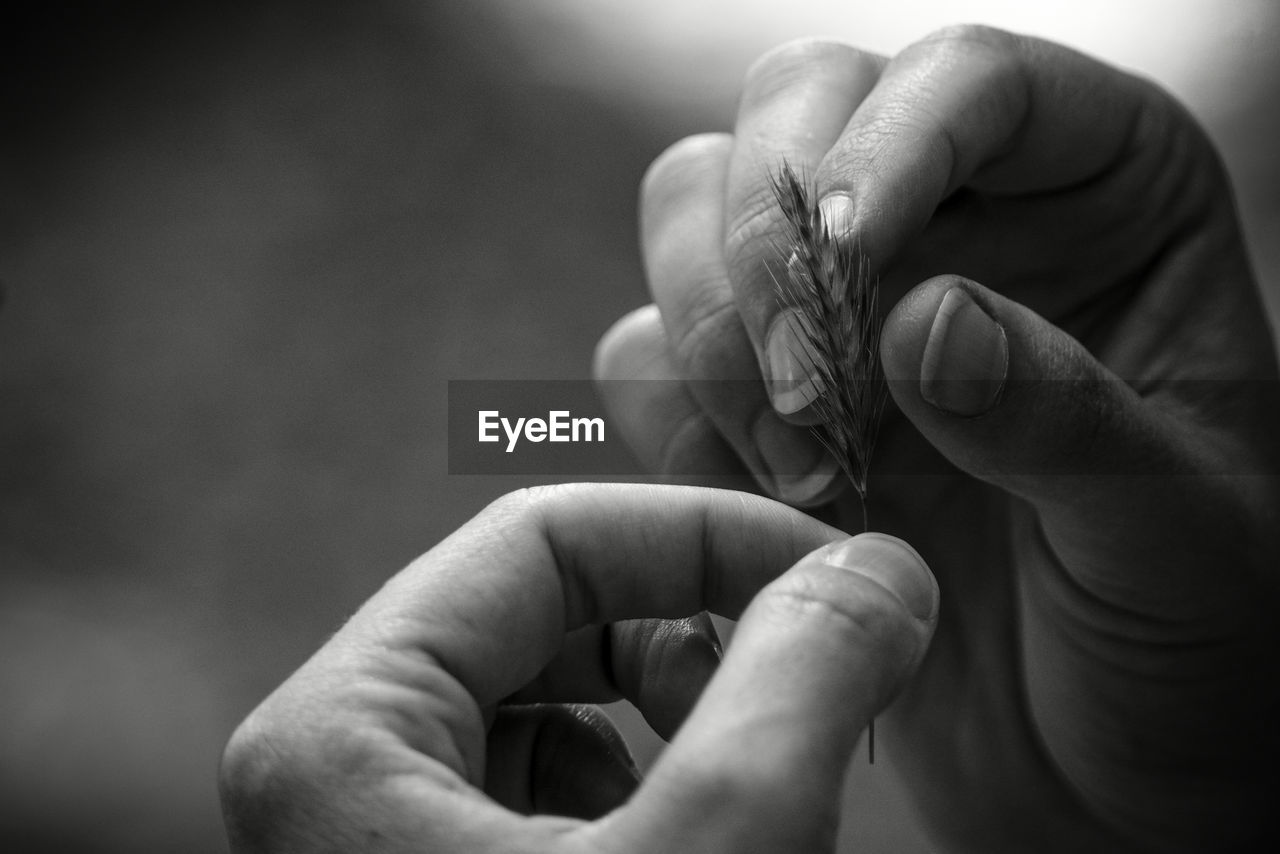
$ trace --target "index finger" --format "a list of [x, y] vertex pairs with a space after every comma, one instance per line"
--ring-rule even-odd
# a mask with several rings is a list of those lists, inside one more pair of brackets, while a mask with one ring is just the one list
[[808, 407], [821, 391], [808, 379], [809, 371], [798, 360], [805, 351], [793, 332], [799, 327], [780, 309], [774, 275], [788, 260], [780, 243], [787, 230], [770, 183], [784, 161], [801, 176], [812, 177], [832, 144], [836, 142], [858, 104], [872, 88], [886, 60], [844, 44], [807, 40], [788, 43], [762, 56], [746, 74], [735, 128], [726, 191], [724, 253], [737, 307], [755, 350], [775, 411], [801, 422], [812, 421]]
[[1113, 198], [1128, 199], [1147, 188], [1174, 142], [1169, 129], [1190, 124], [1171, 121], [1171, 101], [1150, 84], [1062, 46], [981, 26], [960, 26], [940, 30], [895, 55], [823, 159], [815, 177], [821, 208], [837, 236], [855, 240], [880, 270], [891, 264], [907, 242], [921, 232], [941, 202], [961, 185], [1000, 195], [1059, 192], [1088, 187], [1101, 178], [1122, 175], [1129, 193], [1113, 190]]
[[[340, 684], [370, 682], [384, 686], [379, 696], [399, 696], [392, 688], [404, 688], [437, 727], [473, 717], [476, 709], [494, 704], [534, 678], [560, 649], [566, 633], [585, 625], [642, 617], [683, 617], [708, 609], [735, 618], [755, 593], [809, 551], [846, 535], [787, 506], [749, 494], [690, 487], [588, 484], [533, 488], [502, 498], [394, 578], [357, 613], [330, 646], [326, 677]], [[437, 757], [469, 776], [481, 766], [480, 756]], [[389, 714], [405, 706], [398, 700], [388, 703]], [[457, 750], [467, 740], [451, 738]]]

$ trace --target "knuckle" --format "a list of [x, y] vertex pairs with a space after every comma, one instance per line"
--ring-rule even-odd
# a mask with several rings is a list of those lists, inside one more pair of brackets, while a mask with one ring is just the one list
[[766, 253], [776, 251], [781, 221], [774, 196], [766, 182], [760, 182], [760, 187], [744, 200], [739, 209], [727, 225], [725, 242], [726, 258], [732, 275], [740, 272], [742, 264], [753, 263], [760, 257], [766, 257]]
[[539, 486], [521, 488], [504, 494], [495, 499], [481, 511], [480, 516], [495, 517], [501, 519], [518, 518], [531, 512], [542, 498], [540, 494], [544, 487]]
[[255, 741], [244, 733], [245, 728], [243, 724], [234, 731], [223, 752], [219, 768], [219, 787], [225, 800], [229, 797], [237, 799], [244, 793], [251, 789], [256, 788], [260, 778], [256, 772], [258, 767], [259, 748]]
[[532, 525], [542, 526], [555, 505], [570, 501], [582, 494], [584, 488], [591, 485], [579, 483], [547, 484], [524, 487], [505, 494], [492, 501], [475, 519], [479, 523], [505, 529], [514, 526]]
[[632, 625], [633, 629], [622, 637], [614, 636], [618, 641], [613, 662], [613, 671], [619, 682], [637, 695], [665, 682], [680, 670], [682, 661], [681, 652], [685, 645], [687, 632], [681, 631], [688, 625], [682, 621], [646, 620]]
[[290, 769], [291, 753], [280, 745], [258, 719], [257, 712], [235, 730], [223, 752], [218, 773], [218, 787], [225, 819], [234, 849], [253, 840], [271, 837], [275, 826], [291, 813], [288, 805], [294, 788], [289, 781], [295, 776]]
[[693, 288], [694, 301], [688, 308], [688, 322], [680, 326], [671, 339], [672, 354], [687, 379], [695, 381], [710, 379], [732, 379], [734, 365], [740, 351], [749, 350], [749, 343], [742, 338], [744, 334], [736, 303], [724, 300], [711, 288]]
[[486, 515], [494, 515], [504, 518], [526, 518], [539, 516], [546, 509], [547, 505], [564, 500], [579, 492], [582, 484], [543, 484], [521, 488], [505, 494], [496, 499], [481, 512]]
[[734, 283], [736, 292], [751, 295], [770, 295], [774, 286], [772, 278], [782, 274], [775, 265], [787, 257], [783, 247], [785, 229], [777, 203], [767, 182], [762, 182], [741, 204], [729, 220], [724, 243], [724, 257], [730, 280]]
[[723, 155], [732, 143], [732, 137], [723, 133], [704, 133], [683, 138], [667, 148], [650, 164], [641, 182], [641, 194], [642, 206], [646, 209], [661, 207], [659, 203], [671, 195], [682, 192], [697, 183], [691, 179], [706, 167], [707, 163]]
[[601, 337], [595, 349], [592, 361], [592, 377], [598, 381], [640, 378], [662, 354], [666, 345], [665, 336], [657, 307], [651, 304], [630, 312], [615, 322]]
[[955, 69], [963, 67], [970, 76], [978, 75], [981, 90], [987, 91], [998, 104], [1021, 103], [1028, 80], [1028, 64], [1036, 51], [1026, 38], [984, 25], [963, 24], [949, 26], [933, 32], [906, 50], [927, 52], [927, 63], [939, 79], [949, 77]]
[[970, 76], [980, 72], [981, 89], [1000, 93], [1000, 100], [1019, 100], [1027, 84], [1029, 62], [1034, 62], [1037, 42], [1005, 31], [982, 25], [962, 24], [949, 26], [935, 31], [907, 49], [907, 51], [924, 51], [928, 56], [928, 64], [941, 79], [950, 76], [954, 69], [964, 67]]
[[1135, 85], [1140, 86], [1139, 109], [1124, 153], [1142, 175], [1153, 205], [1157, 209], [1187, 210], [1195, 217], [1229, 197], [1229, 180], [1223, 159], [1208, 134], [1197, 120], [1175, 96], [1153, 81], [1134, 78]]
[[345, 725], [299, 723], [297, 710], [287, 706], [272, 713], [270, 699], [236, 729], [224, 749], [218, 772], [218, 790], [232, 852], [296, 850], [300, 840], [313, 838], [339, 826], [351, 827], [350, 817], [343, 814], [349, 806], [339, 794], [354, 781], [374, 780], [373, 752], [366, 734]]
[[932, 32], [918, 43], [947, 53], [965, 56], [976, 53], [1004, 55], [1011, 57], [1017, 52], [1019, 37], [1006, 31], [980, 24], [964, 23], [945, 26]]
[[835, 64], [864, 59], [864, 55], [851, 45], [829, 40], [806, 38], [786, 42], [766, 52], [749, 67], [745, 75], [742, 99], [744, 108], [751, 108], [785, 96], [807, 80], [817, 71]]

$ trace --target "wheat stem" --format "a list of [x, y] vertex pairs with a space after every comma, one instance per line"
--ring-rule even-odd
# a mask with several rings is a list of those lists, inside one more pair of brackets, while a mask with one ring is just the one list
[[[785, 242], [778, 246], [780, 257], [787, 259], [781, 274], [771, 271], [782, 305], [796, 310], [794, 335], [805, 352], [791, 354], [812, 364], [819, 394], [811, 406], [820, 419], [814, 434], [847, 475], [860, 499], [864, 531], [870, 531], [868, 509], [869, 466], [887, 393], [879, 353], [881, 321], [878, 310], [878, 283], [872, 278], [868, 261], [857, 247], [836, 238], [821, 215], [804, 180], [784, 161], [777, 174], [771, 176], [771, 186], [786, 226]], [[875, 718], [868, 727], [868, 757], [874, 765]]]

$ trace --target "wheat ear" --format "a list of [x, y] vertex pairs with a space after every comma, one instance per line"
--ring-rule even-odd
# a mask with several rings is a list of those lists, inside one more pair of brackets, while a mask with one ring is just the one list
[[806, 353], [793, 355], [813, 364], [819, 395], [811, 405], [821, 421], [814, 433], [847, 475], [863, 503], [864, 529], [867, 521], [868, 471], [886, 398], [886, 388], [879, 356], [881, 322], [878, 311], [878, 284], [872, 277], [867, 259], [855, 245], [835, 238], [812, 198], [807, 185], [786, 162], [771, 179], [772, 190], [783, 215], [786, 231], [779, 255], [788, 259], [780, 271], [772, 271], [781, 304], [796, 310], [797, 337]]
[[[839, 464], [857, 492], [861, 502], [864, 530], [869, 530], [868, 471], [887, 394], [879, 353], [881, 321], [878, 310], [878, 282], [872, 278], [868, 261], [857, 246], [835, 238], [804, 181], [785, 161], [776, 174], [770, 176], [772, 191], [783, 214], [786, 232], [778, 254], [787, 261], [780, 273], [771, 270], [782, 305], [795, 309], [796, 337], [805, 353], [792, 353], [793, 357], [812, 363], [818, 395], [811, 405], [821, 421], [813, 432]], [[875, 718], [868, 726], [868, 758], [875, 764]]]

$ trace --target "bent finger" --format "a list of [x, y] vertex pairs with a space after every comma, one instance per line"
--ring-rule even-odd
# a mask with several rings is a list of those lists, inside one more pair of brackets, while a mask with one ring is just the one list
[[621, 735], [602, 710], [594, 706], [546, 704], [499, 709], [488, 739], [485, 792], [507, 808], [523, 814], [547, 814], [592, 820], [623, 804], [639, 785], [640, 774]]
[[657, 306], [651, 304], [625, 315], [608, 330], [597, 345], [593, 367], [596, 386], [610, 416], [628, 446], [645, 470], [663, 476], [668, 482], [714, 486], [755, 491], [757, 482], [749, 476], [740, 458], [695, 397], [672, 360], [667, 335]]
[[[559, 651], [565, 634], [588, 624], [643, 617], [681, 618], [708, 609], [735, 617], [754, 593], [802, 555], [841, 533], [785, 505], [742, 493], [685, 487], [593, 484], [576, 484], [527, 490], [502, 498], [386, 584], [295, 678], [326, 696], [326, 715], [352, 714], [471, 780], [482, 773], [483, 708], [491, 707], [537, 676]], [[295, 696], [313, 691], [297, 683]]]
[[1149, 559], [1155, 553], [1193, 554], [1247, 517], [1229, 479], [1211, 476], [1225, 465], [1212, 433], [1145, 398], [1101, 364], [1077, 340], [1027, 308], [969, 280], [944, 275], [921, 284], [900, 301], [885, 321], [882, 354], [891, 393], [899, 407], [930, 443], [959, 468], [1025, 499], [1034, 507], [1055, 553], [1077, 573], [1077, 580], [1106, 601], [1126, 604], [1125, 612], [1185, 618], [1205, 610], [1204, 580], [1194, 560], [1179, 578], [1168, 563]]
[[811, 179], [831, 145], [836, 141], [851, 114], [874, 85], [886, 60], [847, 45], [828, 41], [802, 40], [785, 44], [761, 57], [746, 74], [736, 124], [726, 192], [723, 251], [735, 299], [775, 410], [798, 423], [815, 423], [810, 404], [822, 390], [813, 380], [811, 366], [796, 335], [797, 324], [788, 309], [781, 308], [776, 283], [791, 251], [785, 244], [787, 229], [771, 183], [784, 162], [805, 179]]
[[842, 784], [851, 753], [870, 718], [884, 707], [923, 658], [936, 619], [938, 598], [932, 575], [916, 552], [900, 540], [880, 534], [865, 534], [818, 549], [758, 595], [743, 616], [722, 666], [686, 724], [629, 805], [598, 824], [581, 831], [634, 841], [641, 850], [754, 851], [831, 851], [835, 841]]
[[671, 739], [720, 663], [721, 649], [713, 623], [705, 612], [693, 617], [676, 620], [633, 620], [584, 627], [568, 636], [559, 655], [530, 683], [508, 698], [505, 703], [608, 702], [624, 699], [633, 704], [660, 738]]
[[996, 194], [1042, 193], [1083, 186], [1130, 166], [1124, 176], [1129, 193], [1117, 188], [1110, 197], [1127, 199], [1148, 188], [1158, 171], [1176, 125], [1169, 101], [1150, 84], [1059, 45], [976, 25], [946, 28], [906, 48], [888, 63], [870, 94], [862, 101], [817, 170], [816, 183], [828, 221], [839, 236], [855, 241], [881, 271], [891, 265], [906, 242], [918, 235], [945, 197], [963, 184]]
[[673, 365], [710, 420], [769, 494], [795, 504], [810, 504], [836, 480], [837, 466], [805, 429], [784, 422], [772, 408], [760, 380], [759, 366], [725, 264], [723, 237], [726, 184], [732, 140], [725, 135], [707, 135], [685, 139], [668, 149], [649, 169], [641, 189], [641, 225], [642, 249], [650, 290], [663, 320]]

